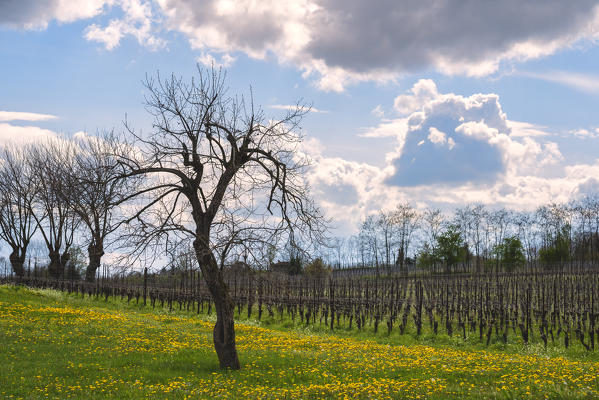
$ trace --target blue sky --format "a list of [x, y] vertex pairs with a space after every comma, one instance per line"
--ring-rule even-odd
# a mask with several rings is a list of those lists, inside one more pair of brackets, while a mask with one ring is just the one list
[[252, 86], [255, 102], [275, 118], [283, 112], [280, 107], [304, 100], [316, 109], [302, 122], [306, 135], [305, 150], [313, 158], [313, 167], [307, 178], [319, 203], [343, 233], [352, 233], [363, 216], [407, 201], [419, 207], [438, 207], [449, 210], [466, 203], [482, 203], [497, 207], [530, 208], [552, 201], [566, 201], [599, 188], [599, 60], [599, 10], [597, 1], [510, 1], [499, 2], [425, 1], [371, 1], [309, 0], [293, 1], [93, 0], [77, 2], [61, 0], [0, 0], [0, 142], [40, 140], [43, 136], [120, 129], [125, 115], [136, 129], [150, 130], [149, 118], [143, 107], [143, 77], [158, 71], [191, 77], [197, 66], [214, 62], [227, 68], [232, 93], [247, 93]]

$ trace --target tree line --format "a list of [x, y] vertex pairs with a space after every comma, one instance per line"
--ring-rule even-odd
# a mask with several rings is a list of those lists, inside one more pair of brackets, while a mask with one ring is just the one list
[[78, 136], [68, 139], [56, 138], [41, 142], [20, 146], [5, 146], [0, 153], [0, 238], [10, 247], [9, 261], [14, 274], [21, 278], [25, 272], [25, 263], [32, 240], [37, 233], [47, 251], [47, 273], [54, 278], [62, 278], [68, 275], [67, 267], [75, 264], [79, 244], [86, 244], [88, 263], [84, 272], [86, 280], [93, 281], [102, 262], [106, 245], [116, 239], [116, 231], [123, 222], [121, 205], [134, 191], [136, 183], [131, 179], [121, 176], [116, 158], [112, 156], [115, 144], [111, 135], [104, 135], [104, 137]]
[[599, 260], [599, 195], [588, 195], [582, 198], [561, 204], [551, 203], [529, 211], [494, 208], [480, 204], [470, 204], [455, 209], [453, 213], [444, 213], [438, 209], [418, 209], [407, 203], [400, 203], [394, 209], [367, 216], [361, 223], [358, 233], [346, 238], [335, 238], [322, 255], [327, 263], [337, 268], [370, 267], [383, 272], [390, 268], [401, 270], [414, 269], [425, 271], [436, 267], [442, 272], [465, 271], [482, 272], [492, 267], [500, 266], [510, 270], [530, 264], [543, 264], [549, 266], [572, 262], [595, 266]]

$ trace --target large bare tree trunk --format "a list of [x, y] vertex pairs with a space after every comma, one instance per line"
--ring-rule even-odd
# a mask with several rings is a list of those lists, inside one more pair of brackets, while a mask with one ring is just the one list
[[240, 365], [236, 348], [235, 340], [234, 319], [234, 305], [221, 272], [213, 255], [210, 250], [206, 248], [197, 240], [194, 243], [194, 249], [204, 278], [212, 296], [214, 302], [217, 315], [217, 320], [213, 332], [213, 340], [215, 348], [219, 361], [220, 367], [224, 369], [231, 369], [236, 370], [240, 369]]
[[24, 274], [24, 263], [25, 255], [23, 254], [19, 254], [19, 250], [15, 248], [11, 254], [10, 253], [9, 260], [12, 268], [14, 272], [18, 277], [22, 277]]
[[86, 269], [85, 277], [86, 281], [91, 282], [95, 281], [96, 271], [100, 268], [101, 262], [101, 258], [104, 254], [103, 247], [101, 244], [93, 244], [93, 243], [88, 246], [88, 251], [89, 263]]
[[217, 315], [217, 320], [213, 332], [213, 339], [220, 366], [223, 369], [229, 368], [235, 370], [240, 369], [240, 365], [236, 348], [235, 340], [234, 319], [234, 306], [232, 300], [226, 291], [224, 298], [217, 301], [215, 297], [215, 307]]

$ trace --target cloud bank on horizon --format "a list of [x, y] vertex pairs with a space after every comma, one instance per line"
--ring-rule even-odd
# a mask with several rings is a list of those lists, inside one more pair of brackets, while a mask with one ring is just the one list
[[[189, 46], [191, 59], [206, 65], [233, 67], [241, 56], [281, 67], [292, 67], [301, 78], [327, 94], [346, 93], [360, 84], [392, 88], [400, 77], [426, 74], [409, 88], [397, 89], [394, 100], [377, 106], [364, 114], [375, 120], [361, 134], [363, 141], [390, 140], [394, 145], [384, 150], [378, 165], [341, 156], [331, 156], [320, 137], [309, 137], [304, 147], [315, 163], [307, 177], [323, 209], [346, 233], [354, 229], [362, 217], [377, 210], [392, 208], [398, 201], [410, 201], [416, 205], [449, 208], [471, 202], [526, 208], [553, 201], [563, 201], [599, 190], [599, 161], [581, 161], [564, 157], [563, 133], [527, 121], [513, 120], [504, 112], [499, 95], [490, 90], [480, 93], [459, 94], [440, 91], [439, 79], [429, 79], [425, 75], [452, 78], [497, 77], [526, 61], [543, 59], [564, 50], [594, 45], [599, 37], [599, 1], [509, 0], [498, 2], [465, 2], [457, 0], [402, 1], [381, 0], [374, 3], [352, 0], [207, 0], [200, 3], [193, 0], [91, 0], [76, 2], [65, 0], [6, 0], [0, 4], [0, 29], [41, 32], [79, 22], [81, 39], [108, 52], [117, 52], [125, 39], [131, 39], [144, 49], [167, 56], [172, 40], [182, 40]], [[0, 139], [1, 143], [34, 141], [59, 136], [56, 131], [43, 126], [44, 122], [60, 120], [56, 116], [24, 110], [10, 111], [0, 103]], [[586, 73], [562, 71], [515, 71], [518, 76], [562, 84], [589, 94], [599, 93], [599, 79]], [[599, 128], [575, 126], [567, 135], [568, 145], [599, 139]], [[312, 110], [330, 118], [345, 118], [328, 103]], [[288, 109], [290, 103], [278, 99], [266, 107], [276, 110]]]

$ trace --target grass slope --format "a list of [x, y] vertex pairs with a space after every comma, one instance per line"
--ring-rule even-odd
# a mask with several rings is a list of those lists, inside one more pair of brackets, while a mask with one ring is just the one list
[[414, 343], [399, 345], [381, 336], [368, 340], [345, 333], [340, 336], [301, 332], [296, 329], [282, 330], [290, 323], [267, 320], [276, 329], [262, 327], [251, 321], [237, 324], [237, 341], [243, 368], [239, 371], [219, 371], [211, 340], [212, 321], [209, 316], [198, 316], [191, 313], [146, 309], [114, 300], [106, 302], [50, 291], [39, 291], [10, 286], [0, 286], [0, 398], [150, 398], [185, 399], [190, 398], [265, 399], [362, 398], [366, 399], [409, 398], [433, 399], [460, 398], [508, 399], [515, 398], [599, 398], [599, 363], [596, 356], [573, 353], [558, 355], [535, 348], [527, 354], [515, 352], [516, 348], [485, 350], [463, 343], [460, 348], [447, 345]]

